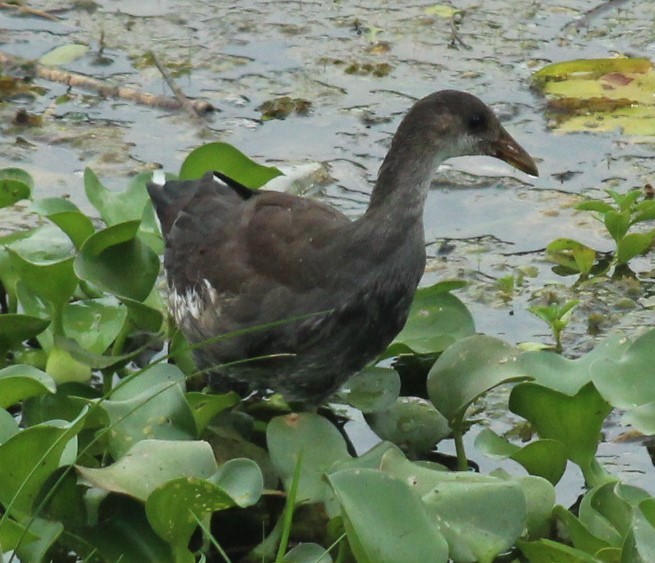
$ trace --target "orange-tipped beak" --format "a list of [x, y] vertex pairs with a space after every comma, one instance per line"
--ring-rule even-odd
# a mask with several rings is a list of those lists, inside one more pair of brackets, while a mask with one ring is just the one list
[[502, 129], [500, 138], [493, 142], [492, 147], [491, 155], [504, 161], [519, 170], [535, 177], [539, 175], [537, 167], [533, 159], [511, 136], [506, 130]]

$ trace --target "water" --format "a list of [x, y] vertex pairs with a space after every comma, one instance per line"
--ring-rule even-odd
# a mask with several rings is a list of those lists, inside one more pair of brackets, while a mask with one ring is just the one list
[[[455, 4], [464, 13], [458, 24], [429, 14], [433, 1], [316, 1], [102, 0], [70, 9], [71, 3], [63, 0], [33, 0], [31, 8], [61, 10], [57, 22], [0, 9], [1, 51], [34, 60], [58, 45], [74, 42], [88, 43], [92, 54], [67, 66], [71, 70], [163, 95], [170, 95], [157, 69], [139, 64], [152, 49], [171, 70], [180, 72], [175, 81], [188, 95], [206, 98], [220, 110], [207, 118], [209, 136], [183, 112], [168, 112], [117, 100], [104, 100], [87, 91], [72, 90], [69, 101], [57, 104], [56, 99], [68, 92], [65, 85], [36, 81], [47, 90], [43, 95], [3, 104], [0, 166], [22, 166], [36, 177], [35, 198], [67, 194], [86, 211], [91, 211], [83, 196], [82, 173], [90, 165], [111, 189], [122, 189], [131, 174], [158, 167], [175, 172], [190, 149], [209, 140], [227, 141], [261, 162], [277, 164], [322, 163], [332, 178], [313, 192], [354, 217], [364, 210], [378, 167], [396, 125], [413, 100], [440, 88], [464, 89], [484, 98], [497, 112], [513, 135], [538, 161], [541, 177], [533, 180], [488, 157], [451, 160], [434, 186], [426, 207], [426, 233], [431, 257], [425, 283], [452, 276], [468, 279], [471, 285], [459, 294], [474, 312], [478, 330], [514, 342], [533, 340], [548, 342], [550, 337], [543, 324], [525, 311], [547, 284], [566, 299], [573, 280], [556, 276], [543, 258], [543, 248], [556, 237], [575, 238], [603, 251], [613, 247], [599, 224], [571, 209], [579, 195], [611, 186], [623, 190], [652, 181], [653, 138], [629, 138], [619, 132], [559, 134], [547, 129], [543, 99], [531, 89], [530, 73], [552, 61], [623, 54], [654, 56], [653, 11], [650, 2], [612, 2], [608, 9], [587, 13], [590, 4], [581, 0], [561, 0], [556, 3], [493, 0], [482, 3], [463, 0]], [[264, 101], [283, 95], [308, 99], [313, 105], [308, 116], [263, 122], [257, 109]], [[632, 314], [618, 313], [605, 331], [633, 333], [636, 327], [652, 324], [652, 307], [645, 294]], [[527, 265], [536, 267], [536, 278], [527, 278], [510, 301], [500, 299], [494, 280]], [[629, 451], [631, 468], [643, 476], [652, 466], [642, 446], [605, 444], [616, 464]], [[585, 315], [575, 316], [565, 339], [565, 351], [576, 355], [590, 345]], [[18, 106], [45, 117], [42, 128], [21, 128], [10, 125]], [[390, 64], [390, 73], [383, 77], [344, 72], [350, 64]], [[94, 56], [101, 47], [110, 64], [97, 65]], [[588, 309], [595, 310], [596, 296], [587, 297]], [[649, 271], [648, 261], [636, 261], [638, 269]], [[612, 313], [612, 300], [599, 304]]]

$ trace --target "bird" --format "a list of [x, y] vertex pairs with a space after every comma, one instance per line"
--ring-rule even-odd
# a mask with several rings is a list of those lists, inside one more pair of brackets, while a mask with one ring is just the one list
[[193, 346], [196, 365], [209, 373], [210, 388], [218, 392], [233, 390], [243, 395], [256, 391], [281, 393], [288, 403], [311, 407], [320, 405], [353, 376], [378, 357], [403, 328], [426, 263], [423, 212], [431, 181], [439, 165], [451, 157], [478, 155], [492, 156], [531, 176], [539, 176], [534, 159], [508, 133], [491, 109], [474, 95], [456, 90], [441, 90], [418, 100], [401, 120], [382, 163], [366, 211], [354, 221], [322, 201], [264, 189], [251, 189], [215, 170], [198, 179], [151, 182], [147, 188], [161, 225], [165, 245], [164, 266], [169, 292], [169, 307], [177, 326]]

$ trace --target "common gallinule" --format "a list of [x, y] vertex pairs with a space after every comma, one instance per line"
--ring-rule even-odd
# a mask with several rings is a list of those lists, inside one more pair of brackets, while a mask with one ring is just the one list
[[506, 131], [490, 109], [477, 98], [464, 92], [446, 90], [431, 94], [416, 103], [401, 122], [382, 165], [366, 213], [354, 221], [322, 202], [277, 192], [250, 189], [219, 173], [209, 173], [198, 180], [149, 184], [148, 189], [159, 217], [166, 245], [165, 266], [170, 293], [170, 307], [179, 328], [193, 344], [207, 342], [193, 351], [198, 366], [214, 370], [209, 381], [219, 390], [275, 390], [290, 400], [316, 405], [381, 353], [404, 326], [412, 299], [426, 261], [422, 210], [436, 168], [450, 156], [487, 155], [499, 158], [529, 175], [539, 175], [533, 159]]

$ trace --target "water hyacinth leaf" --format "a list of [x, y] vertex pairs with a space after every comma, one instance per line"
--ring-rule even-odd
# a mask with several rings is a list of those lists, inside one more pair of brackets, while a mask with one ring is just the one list
[[400, 378], [396, 370], [389, 368], [369, 366], [351, 378], [342, 388], [341, 392], [346, 394], [348, 402], [354, 407], [365, 413], [380, 411], [389, 408], [395, 401], [399, 395], [401, 384]]
[[646, 435], [651, 435], [655, 434], [655, 401], [652, 401], [629, 410], [622, 418], [622, 422], [626, 425], [633, 426], [638, 431]]
[[8, 513], [20, 518], [30, 515], [34, 501], [46, 480], [61, 464], [61, 459], [69, 441], [75, 437], [82, 428], [88, 409], [83, 409], [79, 416], [69, 423], [60, 421], [56, 421], [28, 428], [14, 435], [0, 446], [0, 502]]
[[61, 345], [64, 339], [56, 338], [49, 352], [46, 363], [46, 371], [58, 385], [69, 382], [87, 382], [91, 377], [91, 366], [75, 358], [66, 348]]
[[595, 250], [577, 241], [570, 239], [564, 239], [560, 238], [553, 241], [546, 247], [546, 259], [572, 271], [578, 272], [582, 274], [588, 274], [591, 270], [595, 262], [596, 256]]
[[187, 547], [190, 537], [197, 525], [197, 521], [214, 512], [236, 506], [243, 507], [251, 506], [259, 500], [263, 491], [263, 477], [256, 463], [248, 459], [232, 459], [220, 467], [216, 474], [207, 479], [183, 477], [169, 481], [153, 491], [146, 501], [146, 514], [154, 530], [164, 539], [173, 545], [175, 551], [184, 557], [189, 553]]
[[85, 215], [69, 200], [61, 198], [47, 198], [36, 201], [32, 205], [31, 210], [47, 218], [60, 228], [71, 240], [76, 248], [80, 248], [83, 243], [95, 230], [90, 219]]
[[106, 355], [94, 353], [83, 348], [73, 338], [56, 337], [53, 342], [54, 347], [66, 352], [69, 357], [78, 363], [93, 369], [101, 369], [116, 368], [124, 365], [128, 362], [136, 357], [146, 349], [150, 347], [151, 342], [147, 342], [142, 346], [128, 353], [120, 355]]
[[599, 560], [594, 556], [570, 546], [547, 539], [541, 539], [536, 541], [530, 542], [519, 540], [517, 544], [523, 555], [527, 557], [530, 563], [599, 563]]
[[63, 316], [64, 330], [67, 336], [74, 339], [83, 348], [97, 354], [102, 354], [116, 338], [121, 330], [127, 317], [127, 310], [111, 297], [95, 299], [81, 300], [68, 304], [64, 309]]
[[168, 543], [172, 545], [176, 561], [185, 561], [194, 562], [195, 559], [187, 547], [190, 538], [198, 524], [197, 519], [202, 520], [205, 516], [217, 511], [227, 509], [235, 505], [230, 496], [220, 488], [206, 480], [190, 477], [181, 477], [165, 483], [151, 493], [146, 502], [146, 515], [154, 531]]
[[541, 438], [560, 441], [565, 447], [567, 458], [578, 464], [587, 478], [591, 467], [598, 444], [602, 423], [612, 409], [598, 392], [592, 383], [585, 384], [574, 396], [530, 382], [517, 384], [510, 394], [509, 408], [513, 412], [530, 421]]
[[522, 465], [530, 475], [542, 477], [554, 485], [560, 480], [565, 470], [567, 461], [565, 446], [557, 440], [540, 440], [534, 441], [522, 447], [512, 443], [494, 433], [491, 429], [485, 428], [478, 435], [475, 440], [475, 448], [490, 456], [502, 459], [511, 459]]
[[458, 561], [491, 561], [495, 556], [511, 547], [523, 531], [526, 524], [526, 502], [524, 493], [517, 482], [474, 473], [439, 471], [410, 462], [397, 450], [387, 450], [381, 461], [381, 469], [408, 484], [413, 494], [420, 498], [429, 515], [448, 543], [451, 559]]
[[35, 337], [46, 329], [50, 323], [51, 320], [23, 314], [8, 313], [0, 315], [0, 365], [7, 351], [16, 347], [27, 340]]
[[[612, 358], [620, 358], [625, 350], [631, 345], [626, 338], [612, 337], [599, 342], [594, 349], [579, 358], [571, 360], [551, 351], [532, 351], [523, 353], [519, 358], [519, 363], [523, 371], [534, 378], [534, 382], [568, 395], [573, 396], [584, 386], [593, 380], [596, 385], [596, 375], [599, 363], [605, 362]], [[600, 386], [596, 386], [600, 391]]]
[[201, 436], [213, 418], [219, 413], [239, 403], [241, 399], [237, 393], [231, 392], [224, 394], [213, 395], [199, 392], [189, 392], [184, 395], [192, 411], [196, 424], [197, 434]]
[[635, 510], [633, 524], [631, 529], [633, 545], [632, 551], [643, 561], [655, 561], [655, 498], [649, 498], [639, 503]]
[[78, 284], [78, 280], [73, 270], [73, 256], [53, 261], [41, 261], [31, 256], [24, 256], [14, 250], [9, 249], [12, 266], [18, 273], [23, 284], [40, 298], [48, 302], [56, 309], [61, 309], [73, 294]]
[[4, 443], [8, 439], [14, 435], [19, 432], [18, 423], [11, 413], [4, 409], [0, 409], [0, 444]]
[[109, 399], [99, 402], [98, 406], [108, 415], [111, 427], [111, 431], [108, 441], [109, 450], [115, 459], [121, 457], [138, 441], [146, 439], [183, 440], [193, 440], [196, 435], [196, 427], [192, 412], [184, 396], [184, 376], [175, 366], [168, 364], [154, 364], [145, 371], [119, 387], [111, 394]]
[[450, 435], [451, 430], [446, 419], [429, 401], [416, 397], [399, 397], [389, 409], [371, 414], [365, 417], [374, 432], [382, 439], [390, 441], [411, 454], [424, 454], [432, 450], [438, 442]]
[[423, 563], [427, 561], [438, 563], [448, 561], [448, 544], [429, 517], [422, 503], [412, 492], [407, 483], [386, 473], [370, 469], [344, 469], [329, 475], [328, 479], [341, 505], [348, 539], [352, 550], [359, 563]]
[[259, 188], [272, 179], [282, 174], [277, 168], [260, 165], [252, 160], [236, 148], [226, 143], [218, 142], [212, 142], [201, 146], [195, 149], [187, 156], [182, 165], [179, 176], [180, 180], [189, 180], [201, 178], [205, 173], [212, 171], [218, 171], [250, 188]]
[[26, 171], [20, 168], [10, 167], [6, 168], [0, 169], [0, 180], [14, 180], [19, 182], [23, 184], [28, 187], [30, 191], [34, 188], [34, 181], [32, 176]]
[[320, 545], [313, 543], [300, 543], [286, 553], [283, 559], [283, 563], [331, 563], [334, 561], [327, 550]]
[[154, 207], [151, 203], [147, 203], [144, 208], [141, 218], [141, 223], [139, 229], [139, 236], [156, 254], [161, 255], [164, 253], [164, 244], [160, 229], [160, 225]]
[[561, 524], [564, 528], [574, 547], [591, 554], [595, 554], [600, 550], [611, 546], [607, 541], [594, 535], [573, 513], [561, 505], [557, 505], [553, 510], [553, 515]]
[[0, 408], [6, 408], [15, 404], [28, 398], [45, 394], [51, 394], [56, 392], [56, 385], [52, 378], [47, 374], [31, 366], [18, 364], [10, 366], [0, 370]]
[[29, 530], [38, 538], [34, 541], [29, 543], [22, 543], [17, 547], [16, 552], [20, 561], [43, 561], [47, 560], [47, 554], [65, 529], [61, 522], [55, 522], [41, 518], [34, 518], [30, 523]]
[[86, 168], [84, 174], [84, 185], [87, 198], [97, 210], [105, 223], [110, 226], [133, 221], [141, 221], [144, 211], [150, 200], [145, 185], [152, 180], [152, 172], [145, 172], [133, 177], [125, 191], [115, 192], [106, 188], [90, 168]]
[[383, 358], [407, 353], [428, 354], [435, 354], [441, 352], [454, 342], [475, 333], [474, 321], [466, 306], [456, 297], [447, 291], [453, 287], [449, 282], [443, 282], [430, 287], [418, 289], [414, 298], [406, 325], [383, 354]]
[[428, 375], [427, 385], [428, 395], [431, 401], [442, 414], [450, 421], [462, 414], [471, 403], [484, 393], [501, 384], [528, 379], [530, 378], [520, 367], [517, 360], [519, 354], [518, 349], [498, 339], [489, 336], [475, 335], [460, 340], [445, 350], [435, 363]]
[[655, 237], [655, 230], [647, 233], [630, 233], [624, 236], [617, 244], [617, 248], [616, 259], [618, 264], [625, 264], [630, 260], [635, 257], [645, 253], [649, 250]]
[[126, 306], [128, 312], [128, 316], [131, 322], [139, 329], [149, 332], [157, 332], [161, 329], [164, 318], [162, 310], [151, 306], [143, 302], [125, 297], [119, 297], [120, 302]]
[[13, 205], [18, 201], [29, 198], [31, 194], [31, 190], [29, 186], [23, 182], [12, 178], [2, 177], [2, 170], [0, 170], [0, 208], [7, 207]]
[[655, 379], [652, 375], [655, 362], [655, 330], [651, 329], [632, 342], [625, 340], [623, 345], [612, 353], [598, 355], [591, 366], [593, 383], [604, 398], [614, 406], [623, 409], [631, 409], [639, 405], [655, 401]]
[[28, 528], [9, 518], [3, 518], [0, 522], [0, 545], [3, 552], [15, 550], [17, 546], [31, 543], [37, 540], [38, 536]]
[[[650, 496], [642, 489], [637, 499], [630, 498], [636, 491], [623, 486], [617, 482], [609, 482], [591, 489], [583, 498], [579, 510], [579, 518], [582, 524], [594, 535], [607, 541], [610, 547], [619, 547], [623, 544], [625, 537], [631, 526], [633, 517], [633, 506], [637, 505], [639, 501], [644, 500]], [[627, 493], [628, 498], [624, 498], [623, 493]]]
[[[526, 505], [526, 526], [528, 533], [528, 538], [533, 539], [550, 536], [552, 528], [552, 515], [556, 500], [556, 492], [552, 483], [538, 476], [525, 476], [516, 479], [524, 494]], [[508, 474], [507, 478], [512, 479]]]
[[322, 502], [333, 497], [323, 475], [337, 462], [350, 459], [344, 439], [337, 429], [323, 417], [308, 412], [277, 417], [271, 420], [267, 427], [266, 440], [271, 460], [286, 489], [290, 490], [298, 458], [302, 455], [301, 474], [297, 489], [296, 502]]
[[146, 517], [144, 507], [131, 499], [121, 497], [112, 499], [110, 516], [102, 520], [102, 525], [82, 527], [75, 531], [81, 538], [80, 549], [86, 549], [79, 555], [85, 555], [85, 561], [94, 561], [98, 560], [115, 562], [162, 563], [182, 563], [174, 559], [170, 545], [163, 541], [153, 530]]
[[126, 455], [111, 465], [101, 468], [77, 467], [78, 472], [93, 485], [104, 490], [133, 497], [144, 502], [155, 490], [169, 481], [184, 477], [188, 478], [207, 479], [216, 473], [217, 467], [211, 446], [205, 441], [148, 440], [138, 441]]
[[97, 232], [86, 240], [75, 260], [75, 271], [80, 278], [95, 285], [106, 292], [139, 301], [145, 300], [151, 292], [160, 269], [159, 257], [136, 236], [140, 221], [132, 221], [118, 224]]
[[59, 66], [67, 64], [85, 55], [89, 51], [89, 47], [87, 45], [71, 43], [66, 45], [58, 46], [39, 58], [39, 63], [45, 66]]

